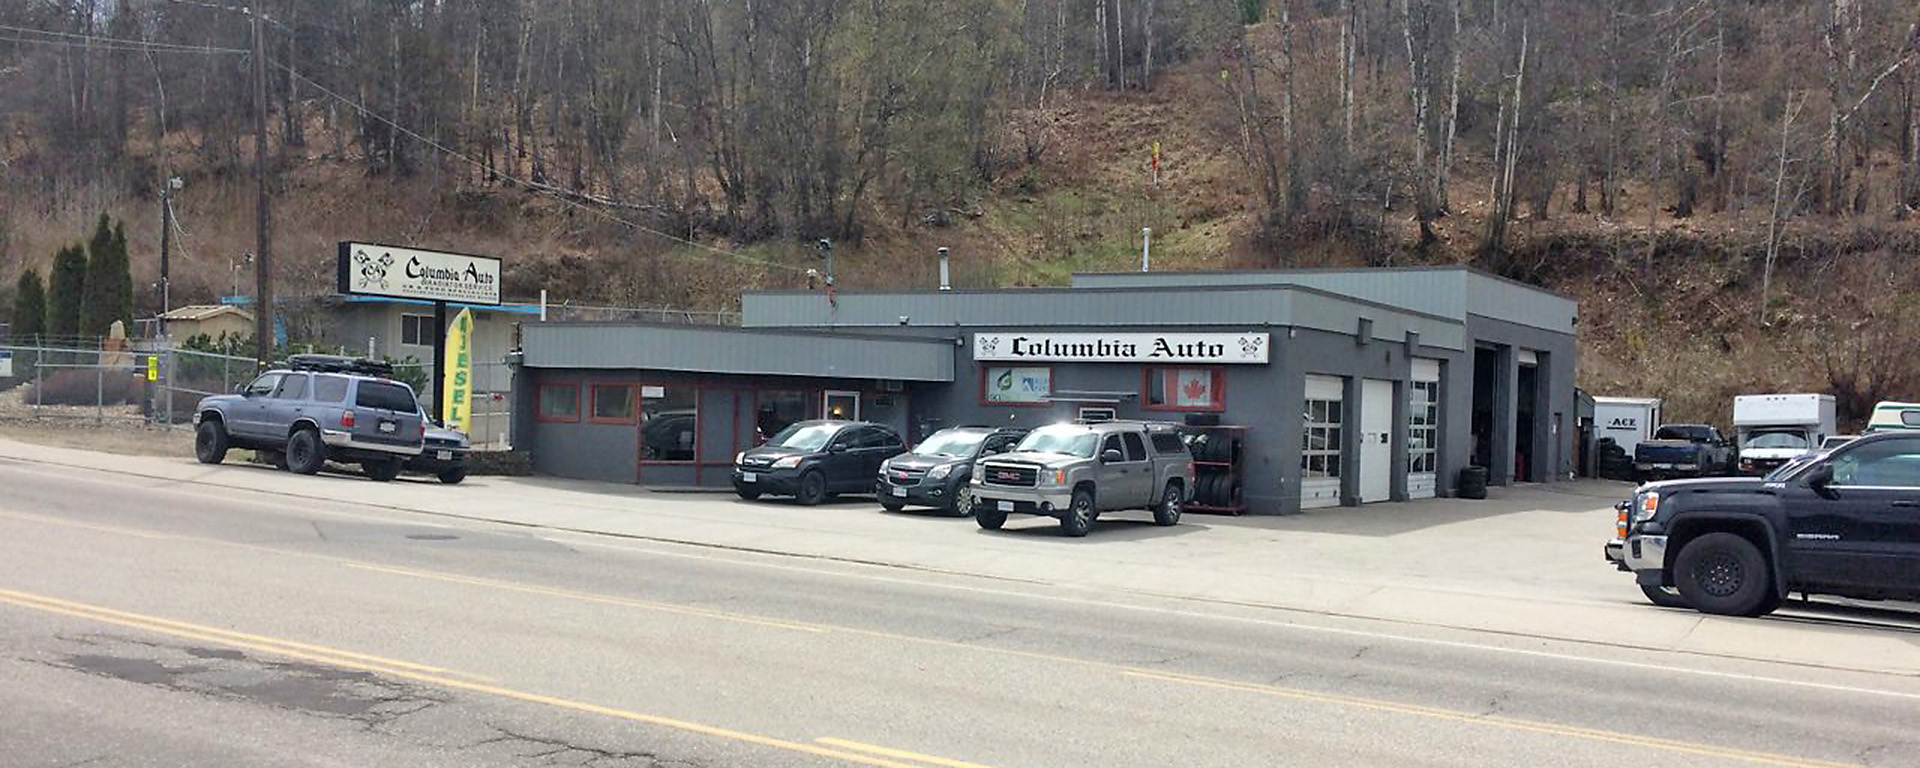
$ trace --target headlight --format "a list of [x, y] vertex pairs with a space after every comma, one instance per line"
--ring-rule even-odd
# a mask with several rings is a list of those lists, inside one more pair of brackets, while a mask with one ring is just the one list
[[1649, 491], [1640, 497], [1638, 507], [1634, 513], [1634, 522], [1639, 523], [1652, 519], [1655, 515], [1659, 506], [1660, 494], [1656, 491]]
[[938, 480], [943, 479], [949, 475], [953, 469], [953, 465], [939, 465], [932, 468], [926, 475], [927, 479], [934, 480]]
[[798, 466], [802, 459], [802, 456], [788, 456], [777, 460], [772, 463], [772, 467], [777, 468], [792, 468]]
[[734, 463], [737, 465], [743, 463], [744, 459], [744, 452], [738, 452], [734, 458]]
[[1043, 485], [1060, 486], [1065, 484], [1066, 480], [1066, 473], [1064, 469], [1041, 469], [1039, 472], [1039, 483]]

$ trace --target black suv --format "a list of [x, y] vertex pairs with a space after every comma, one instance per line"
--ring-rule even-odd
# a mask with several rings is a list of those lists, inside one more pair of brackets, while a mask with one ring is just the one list
[[871, 493], [873, 480], [882, 462], [906, 450], [900, 436], [887, 426], [864, 422], [816, 420], [797, 422], [780, 431], [765, 444], [736, 455], [732, 484], [742, 499], [753, 500], [765, 494], [794, 496], [802, 505], [816, 505], [839, 493]]
[[1012, 449], [1026, 433], [1025, 429], [966, 426], [943, 429], [927, 437], [909, 453], [893, 457], [882, 464], [876, 481], [875, 492], [883, 508], [889, 511], [899, 511], [909, 504], [925, 505], [943, 509], [955, 516], [965, 517], [973, 514], [975, 498], [970, 482], [974, 461], [981, 457], [1003, 453]]
[[1622, 570], [1632, 571], [1647, 597], [1657, 604], [1729, 615], [1762, 615], [1775, 609], [1788, 593], [1823, 594], [1862, 599], [1920, 600], [1920, 434], [1889, 433], [1858, 438], [1831, 452], [1798, 458], [1762, 478], [1673, 481], [1643, 485], [1619, 510], [1617, 538], [1606, 546], [1607, 557]]

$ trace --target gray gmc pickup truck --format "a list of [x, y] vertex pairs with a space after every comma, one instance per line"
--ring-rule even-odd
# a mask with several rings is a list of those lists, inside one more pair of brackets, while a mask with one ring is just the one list
[[1188, 448], [1172, 425], [1135, 421], [1055, 424], [1031, 431], [1010, 452], [981, 459], [972, 472], [976, 520], [981, 529], [998, 530], [1012, 513], [1058, 517], [1063, 536], [1085, 536], [1101, 512], [1126, 509], [1152, 509], [1157, 525], [1176, 525], [1194, 484], [1194, 464]]

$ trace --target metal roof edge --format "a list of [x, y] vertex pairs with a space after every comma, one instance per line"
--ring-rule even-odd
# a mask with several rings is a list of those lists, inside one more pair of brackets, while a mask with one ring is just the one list
[[723, 333], [774, 336], [788, 336], [818, 339], [823, 338], [857, 341], [877, 341], [934, 344], [952, 347], [955, 343], [955, 336], [924, 336], [865, 333], [852, 333], [829, 330], [820, 330], [818, 326], [758, 326], [748, 327], [667, 323], [653, 323], [637, 321], [546, 321], [522, 327], [524, 332], [536, 332], [540, 329], [555, 328], [627, 328], [645, 330], [658, 330]]

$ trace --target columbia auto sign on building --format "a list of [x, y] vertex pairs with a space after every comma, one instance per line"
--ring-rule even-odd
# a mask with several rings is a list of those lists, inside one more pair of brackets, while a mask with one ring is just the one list
[[1123, 333], [1109, 334], [1087, 333], [1005, 332], [974, 334], [974, 359], [980, 361], [1133, 362], [1236, 364], [1265, 364], [1269, 362], [1269, 334], [1265, 332], [1229, 333]]
[[498, 258], [355, 242], [341, 242], [338, 246], [338, 287], [341, 293], [370, 296], [487, 305], [501, 304], [501, 262]]

